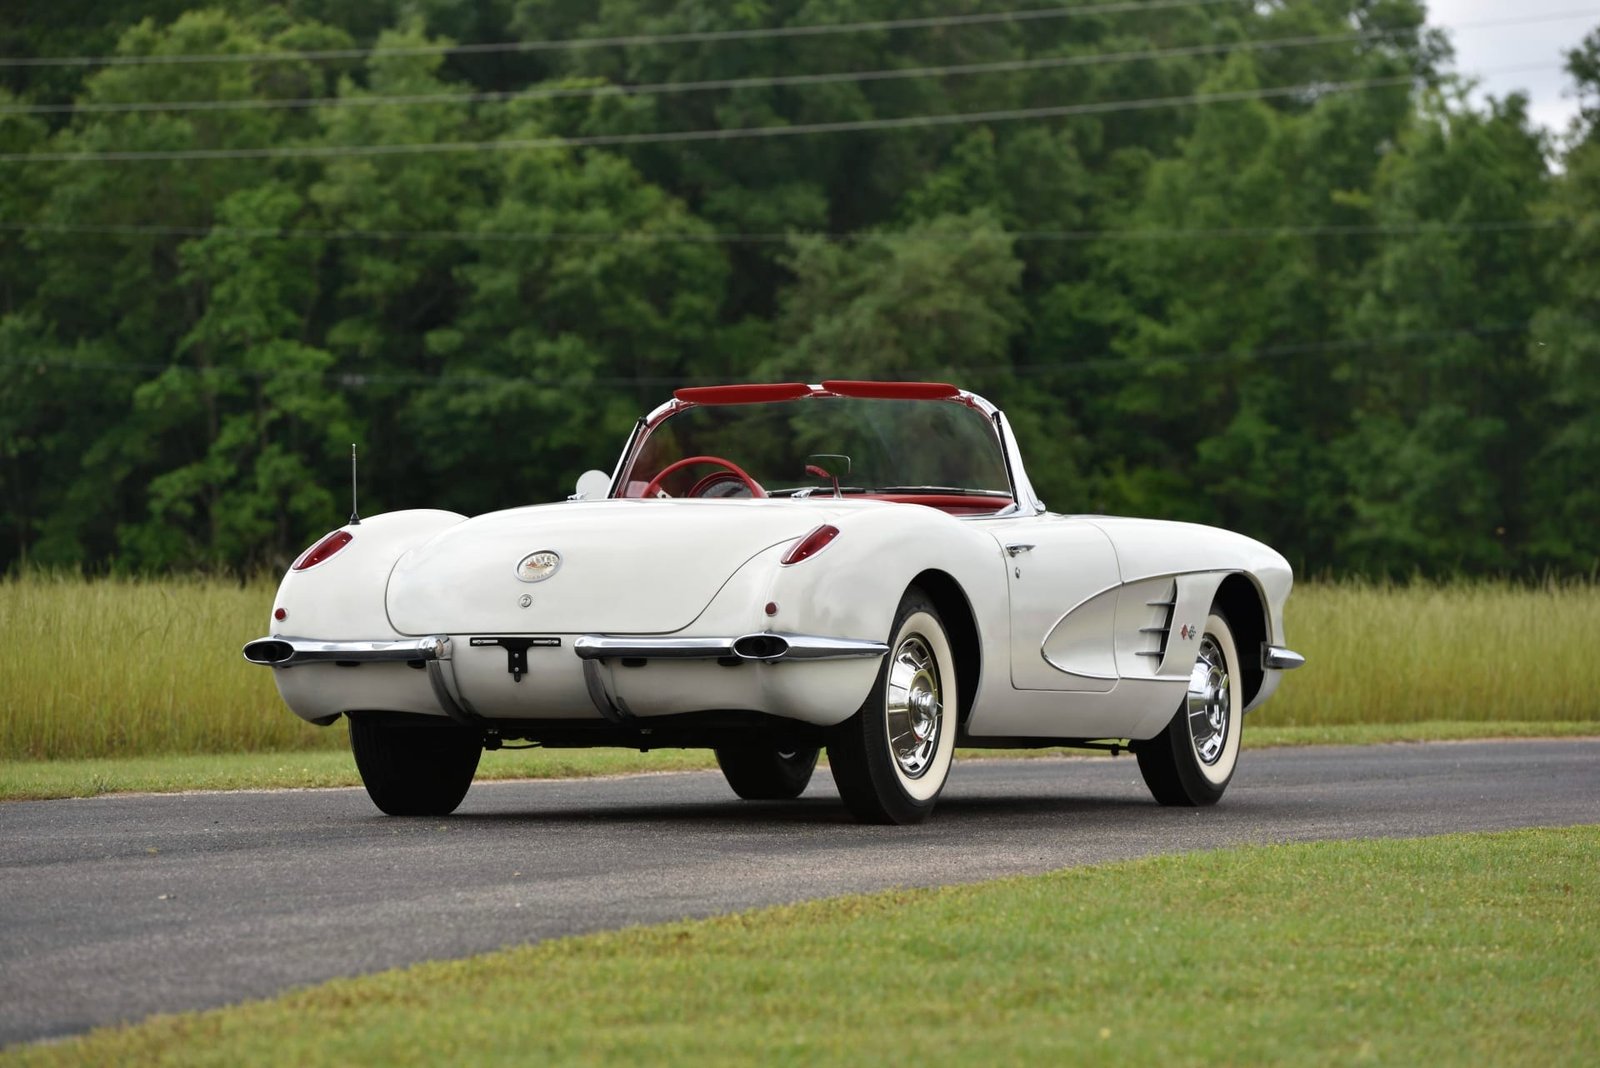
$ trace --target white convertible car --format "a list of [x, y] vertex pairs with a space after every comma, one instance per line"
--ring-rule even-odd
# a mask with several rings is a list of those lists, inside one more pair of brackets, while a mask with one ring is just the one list
[[947, 781], [956, 745], [1015, 748], [1067, 745], [1131, 750], [1155, 799], [1166, 806], [1214, 804], [1235, 772], [1243, 720], [1303, 658], [1285, 647], [1283, 614], [1293, 575], [1283, 556], [1250, 538], [1204, 526], [1138, 519], [1051, 514], [1033, 492], [1006, 417], [985, 399], [943, 383], [831, 382], [688, 388], [638, 422], [612, 475], [588, 472], [569, 501], [474, 516], [411, 509], [353, 521], [319, 541], [294, 563], [277, 592], [270, 635], [245, 645], [246, 659], [269, 667], [289, 708], [316, 725], [348, 717], [354, 757], [373, 802], [389, 815], [446, 815], [469, 790], [482, 750], [518, 740], [549, 747], [712, 747], [730, 787], [745, 799], [794, 799], [807, 787], [823, 746], [843, 803], [858, 820], [910, 824], [928, 816]]

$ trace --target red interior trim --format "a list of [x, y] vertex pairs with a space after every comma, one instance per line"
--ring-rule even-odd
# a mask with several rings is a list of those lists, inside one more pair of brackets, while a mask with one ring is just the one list
[[797, 399], [812, 395], [812, 387], [802, 383], [762, 384], [710, 386], [680, 388], [674, 392], [674, 397], [681, 402], [708, 405], [747, 404]]
[[989, 514], [1010, 506], [1014, 503], [1011, 498], [978, 497], [954, 494], [889, 494], [867, 494], [858, 499], [868, 499], [899, 503], [917, 504], [932, 507], [953, 514]]
[[961, 391], [956, 386], [943, 383], [925, 382], [899, 382], [832, 380], [825, 380], [822, 384], [823, 388], [837, 395], [860, 398], [901, 399], [943, 399], [959, 397]]

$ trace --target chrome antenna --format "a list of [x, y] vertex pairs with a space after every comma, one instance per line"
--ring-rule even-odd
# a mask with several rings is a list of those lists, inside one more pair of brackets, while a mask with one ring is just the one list
[[352, 500], [352, 511], [348, 525], [359, 525], [361, 521], [358, 513], [357, 500], [357, 452], [356, 443], [351, 444], [351, 478]]

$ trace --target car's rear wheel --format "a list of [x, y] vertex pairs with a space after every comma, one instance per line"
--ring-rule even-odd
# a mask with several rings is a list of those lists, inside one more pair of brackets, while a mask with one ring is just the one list
[[739, 797], [746, 800], [788, 800], [800, 797], [811, 779], [821, 751], [816, 747], [790, 747], [751, 745], [742, 745], [715, 749], [717, 761], [728, 784]]
[[947, 634], [932, 602], [917, 588], [910, 589], [900, 603], [890, 634], [889, 647], [872, 690], [862, 707], [852, 717], [830, 730], [827, 746], [832, 774], [846, 807], [861, 822], [903, 824], [918, 823], [930, 814], [947, 780], [955, 744], [957, 706], [955, 664]]
[[429, 717], [403, 717], [390, 714], [353, 713], [348, 716], [351, 745], [359, 773], [371, 800], [383, 812], [392, 816], [444, 816], [456, 810], [470, 787], [482, 752], [481, 738], [466, 728]]
[[1226, 618], [1214, 611], [1207, 619], [1184, 701], [1161, 734], [1136, 746], [1137, 761], [1146, 784], [1159, 804], [1171, 806], [1199, 806], [1217, 803], [1227, 788], [1236, 767], [1242, 729], [1243, 697], [1238, 685], [1241, 678], [1237, 647]]

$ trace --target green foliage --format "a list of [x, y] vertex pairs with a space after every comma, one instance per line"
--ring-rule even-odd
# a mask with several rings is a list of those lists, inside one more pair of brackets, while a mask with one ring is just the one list
[[1596, 529], [1600, 530], [1600, 404], [1600, 107], [1600, 31], [1595, 31], [1570, 55], [1569, 66], [1583, 102], [1580, 121], [1548, 209], [1551, 215], [1575, 220], [1558, 252], [1549, 260], [1547, 299], [1528, 336], [1528, 355], [1548, 386], [1539, 412], [1548, 422], [1535, 442], [1539, 450], [1530, 477], [1529, 552], [1552, 568], [1577, 569], [1592, 565]]
[[816, 381], [831, 376], [836, 368], [863, 379], [954, 378], [962, 367], [991, 367], [1003, 364], [1011, 336], [1018, 330], [1021, 308], [1015, 296], [1023, 266], [1013, 253], [1010, 239], [990, 218], [942, 216], [891, 235], [875, 235], [847, 245], [814, 238], [795, 239], [792, 255], [784, 262], [796, 279], [787, 291], [779, 329], [785, 348], [763, 370], [767, 375]]
[[[367, 510], [439, 505], [469, 512], [560, 497], [582, 469], [609, 466], [632, 420], [684, 380], [849, 376], [953, 379], [1003, 404], [1022, 438], [1034, 482], [1059, 511], [1121, 511], [1217, 523], [1260, 536], [1315, 572], [1591, 574], [1600, 564], [1600, 104], [1600, 31], [1570, 54], [1583, 117], [1559, 144], [1530, 126], [1519, 97], [1472, 104], [1440, 67], [1450, 51], [1416, 0], [1237, 2], [946, 27], [565, 49], [382, 55], [312, 61], [293, 52], [808, 26], [991, 10], [939, 0], [764, 0], [760, 2], [343, 0], [85, 5], [70, 0], [0, 27], [0, 55], [289, 55], [245, 62], [0, 68], [0, 106], [73, 103], [98, 110], [0, 114], [0, 153], [301, 148], [326, 155], [140, 162], [0, 162], [0, 225], [0, 261], [0, 563], [140, 571], [277, 568], [341, 517], [348, 443], [362, 443]], [[1009, 121], [748, 140], [363, 156], [353, 147], [767, 127], [1210, 94], [1399, 77], [1427, 84]], [[660, 93], [551, 96], [549, 90], [972, 65], [1008, 70]], [[152, 101], [277, 102], [330, 99], [326, 106], [104, 110]]]

